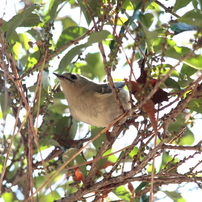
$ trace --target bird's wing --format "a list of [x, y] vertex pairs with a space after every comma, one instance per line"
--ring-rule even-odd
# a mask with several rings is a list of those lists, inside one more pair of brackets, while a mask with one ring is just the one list
[[[112, 91], [111, 87], [107, 84], [101, 84], [100, 86], [99, 84], [99, 89], [97, 89], [97, 92], [103, 94], [108, 94], [112, 93]], [[125, 83], [123, 82], [114, 82], [115, 88], [118, 89], [122, 89], [125, 85]]]
[[114, 84], [117, 89], [121, 89], [125, 86], [125, 82], [114, 82]]

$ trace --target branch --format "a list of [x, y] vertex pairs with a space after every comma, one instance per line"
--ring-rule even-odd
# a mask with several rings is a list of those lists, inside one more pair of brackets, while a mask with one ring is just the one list
[[157, 0], [155, 2], [163, 8], [164, 8], [166, 12], [170, 13], [174, 16], [178, 18], [179, 18], [181, 17], [172, 11], [172, 7], [170, 8], [168, 8], [162, 3]]
[[194, 83], [195, 85], [191, 93], [187, 95], [187, 97], [183, 99], [183, 97], [176, 107], [169, 112], [169, 114], [168, 114], [163, 117], [164, 123], [163, 122], [164, 128], [164, 134], [167, 134], [167, 131], [170, 124], [180, 113], [181, 112], [184, 110], [189, 102], [190, 101], [196, 96], [201, 93], [202, 93], [202, 84], [197, 84], [202, 80], [202, 76], [200, 76]]
[[188, 151], [186, 150], [193, 151], [202, 151], [202, 144], [201, 146], [202, 142], [200, 141], [197, 145], [193, 146], [184, 146], [170, 145], [166, 144], [162, 145], [162, 149], [168, 149], [179, 150], [183, 150], [186, 151], [184, 150]]
[[[96, 183], [85, 189], [81, 189], [75, 193], [71, 194], [70, 195], [59, 200], [54, 201], [57, 202], [73, 202], [80, 199], [85, 195], [92, 192], [102, 192], [111, 189], [113, 189], [124, 184], [131, 182], [147, 182], [149, 183], [151, 179], [151, 175], [145, 175], [137, 177], [128, 177], [127, 178], [127, 174], [133, 172], [131, 171], [127, 173], [126, 174], [126, 175], [120, 175], [117, 177], [113, 177], [109, 179], [104, 179], [103, 181]], [[166, 185], [171, 183], [173, 184], [174, 183], [179, 184], [183, 182], [194, 182], [199, 181], [199, 183], [202, 179], [202, 177], [191, 177], [177, 173], [169, 173], [164, 175], [156, 174], [154, 177], [155, 182], [153, 187], [157, 187], [162, 185]], [[143, 195], [148, 192], [150, 188], [149, 187], [136, 194], [138, 197]]]
[[[94, 27], [89, 30], [83, 35], [77, 39], [76, 39], [73, 41], [71, 41], [60, 48], [56, 50], [51, 54], [46, 57], [46, 61], [47, 61], [56, 56], [67, 48], [73, 44], [77, 43], [81, 40], [83, 39], [93, 31]], [[16, 77], [17, 80], [21, 80], [22, 79], [32, 72], [36, 69], [41, 65], [44, 63], [44, 57], [43, 59], [39, 61], [30, 69], [21, 76], [20, 77]]]

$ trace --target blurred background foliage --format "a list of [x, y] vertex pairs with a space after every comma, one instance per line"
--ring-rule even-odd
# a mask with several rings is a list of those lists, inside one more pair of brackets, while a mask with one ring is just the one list
[[[193, 88], [199, 88], [201, 80], [202, 58], [201, 50], [202, 40], [201, 34], [202, 24], [201, 18], [202, 0], [180, 1], [101, 0], [51, 0], [47, 1], [39, 0], [22, 0], [20, 1], [6, 1], [2, 9], [0, 24], [0, 86], [0, 139], [1, 143], [0, 170], [1, 201], [55, 201], [86, 188], [84, 183], [90, 172], [93, 158], [99, 153], [100, 149], [109, 138], [108, 132], [98, 137], [81, 152], [77, 153], [79, 149], [97, 135], [102, 129], [81, 123], [71, 117], [68, 110], [68, 106], [58, 85], [58, 81], [52, 73], [73, 72], [81, 74], [96, 81], [104, 80], [109, 71], [113, 78], [118, 80], [132, 76], [135, 80], [141, 75], [140, 62], [144, 58], [148, 82], [155, 78], [159, 81], [169, 74], [168, 78], [159, 86], [169, 94], [169, 102], [164, 102], [155, 107], [161, 109], [158, 114], [158, 125], [162, 126], [164, 114], [169, 113], [171, 109], [178, 110], [177, 105], [192, 93]], [[169, 126], [168, 131], [176, 137], [169, 145], [163, 147], [156, 153], [157, 163], [155, 167], [156, 178], [172, 176], [172, 180], [154, 184], [154, 201], [175, 201], [182, 202], [191, 200], [186, 194], [190, 188], [197, 194], [202, 194], [201, 190], [202, 186], [200, 181], [202, 169], [201, 163], [201, 138], [200, 125], [202, 109], [202, 93], [193, 97], [181, 110]], [[97, 171], [91, 180], [91, 185], [107, 180], [107, 176], [114, 177], [124, 175], [145, 160], [153, 147], [153, 142], [150, 136], [152, 129], [147, 115], [138, 108], [134, 124], [126, 127], [111, 147], [101, 155], [107, 157], [99, 159]], [[138, 201], [145, 202], [149, 201], [149, 191], [152, 166], [151, 158], [144, 168], [140, 169], [133, 177], [140, 176], [139, 180], [123, 181], [116, 185], [99, 190], [91, 190], [91, 196], [83, 195], [79, 198], [66, 199], [69, 201]], [[173, 175], [178, 179], [180, 174], [186, 176], [177, 185]], [[142, 133], [142, 139], [136, 139]], [[160, 133], [163, 134], [163, 130], [160, 126]], [[122, 149], [119, 153], [112, 153]], [[67, 165], [63, 164], [71, 159]], [[142, 93], [143, 97], [148, 94]]]

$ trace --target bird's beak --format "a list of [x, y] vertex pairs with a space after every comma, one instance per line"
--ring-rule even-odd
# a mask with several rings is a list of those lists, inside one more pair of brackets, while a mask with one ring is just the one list
[[56, 76], [57, 76], [57, 78], [61, 79], [65, 77], [61, 75], [56, 73], [52, 73]]

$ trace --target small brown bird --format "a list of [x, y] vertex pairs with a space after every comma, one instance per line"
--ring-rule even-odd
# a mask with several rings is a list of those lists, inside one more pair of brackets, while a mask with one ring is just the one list
[[[101, 127], [105, 127], [109, 125], [114, 119], [121, 115], [121, 111], [119, 106], [112, 93], [112, 89], [108, 84], [104, 83], [100, 84], [93, 81], [83, 76], [77, 74], [71, 73], [65, 73], [61, 75], [54, 73], [60, 81], [61, 86], [66, 99], [67, 99], [69, 108], [71, 113], [74, 118], [85, 123], [96, 126]], [[124, 90], [125, 82], [114, 82], [115, 87], [118, 89], [118, 96], [123, 106], [124, 110], [130, 109], [129, 96], [128, 91]]]

